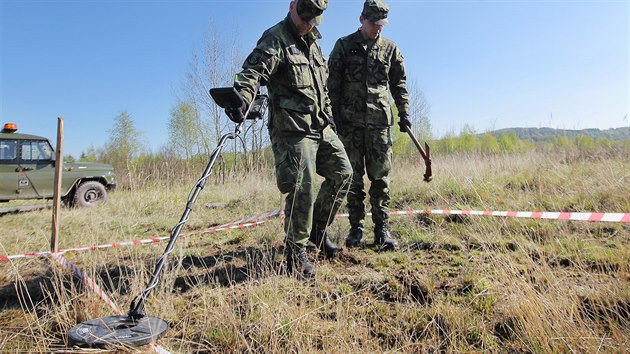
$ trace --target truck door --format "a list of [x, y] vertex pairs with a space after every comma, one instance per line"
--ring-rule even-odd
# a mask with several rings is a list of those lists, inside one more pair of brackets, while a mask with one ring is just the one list
[[19, 199], [34, 198], [47, 198], [52, 197], [54, 186], [54, 170], [53, 151], [50, 143], [46, 140], [21, 140], [20, 157], [18, 163], [18, 177]]
[[0, 200], [8, 200], [15, 199], [18, 189], [18, 174], [16, 170], [18, 145], [17, 140], [2, 139], [0, 142]]

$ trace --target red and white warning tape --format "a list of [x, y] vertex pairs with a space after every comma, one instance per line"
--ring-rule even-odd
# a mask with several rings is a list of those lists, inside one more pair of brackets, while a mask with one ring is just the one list
[[[25, 257], [37, 257], [49, 255], [58, 263], [78, 275], [90, 289], [112, 308], [117, 315], [122, 315], [122, 311], [117, 305], [98, 284], [98, 283], [65, 258], [62, 254], [70, 252], [77, 252], [108, 248], [154, 243], [169, 239], [169, 237], [155, 237], [148, 239], [102, 245], [68, 249], [62, 250], [56, 253], [46, 252], [37, 252], [13, 256], [0, 256], [0, 260], [6, 260]], [[234, 222], [213, 227], [203, 232], [203, 234], [212, 233], [232, 229], [237, 229], [257, 226], [264, 223], [263, 219], [283, 214], [281, 210], [276, 210], [251, 217], [242, 219]], [[156, 343], [149, 344], [151, 349], [160, 354], [170, 354], [170, 352]]]
[[[118, 306], [111, 299], [107, 294], [93, 279], [83, 272], [76, 266], [65, 258], [59, 253], [52, 253], [51, 256], [56, 262], [78, 275], [90, 289], [102, 299], [106, 303], [112, 308], [117, 315], [122, 315], [122, 312]], [[162, 354], [170, 354], [170, 352], [156, 343], [151, 343], [149, 346], [156, 352]]]
[[[267, 212], [256, 216], [243, 219], [233, 222], [213, 227], [200, 233], [207, 234], [234, 229], [238, 229], [254, 227], [264, 223], [263, 219], [269, 218], [283, 214], [283, 211], [275, 210], [277, 211]], [[102, 249], [122, 247], [146, 244], [156, 243], [170, 239], [170, 234], [169, 236], [153, 237], [146, 239], [129, 241], [125, 242], [96, 245], [65, 249], [58, 250], [58, 254], [71, 253], [75, 253]], [[51, 254], [50, 250], [49, 251], [36, 252], [4, 256], [0, 255], [0, 261], [4, 261], [21, 258], [30, 258], [47, 256]]]
[[[485, 211], [463, 210], [403, 210], [399, 211], [392, 211], [389, 215], [411, 215], [415, 214], [436, 215], [471, 215], [503, 217], [560, 220], [603, 222], [630, 223], [630, 213], [594, 213], [572, 212], [536, 212], [514, 211]], [[265, 223], [264, 219], [284, 215], [283, 211], [275, 210], [211, 228], [200, 233], [207, 234], [221, 231], [254, 227]], [[153, 237], [148, 239], [136, 240], [125, 242], [97, 245], [59, 250], [58, 254], [72, 253], [119, 247], [156, 243], [170, 239], [170, 235], [169, 236]], [[21, 258], [28, 258], [46, 256], [50, 254], [50, 251], [44, 251], [4, 256], [0, 255], [0, 261], [4, 261]], [[335, 215], [338, 217], [348, 217], [348, 213], [342, 213]]]
[[156, 352], [160, 354], [170, 354], [170, 352], [156, 343], [151, 343], [149, 346]]
[[[434, 214], [449, 215], [468, 215], [491, 216], [518, 218], [545, 219], [556, 220], [588, 221], [593, 222], [607, 222], [630, 223], [630, 213], [595, 213], [573, 212], [536, 212], [514, 211], [485, 211], [463, 210], [404, 210], [402, 211], [391, 211], [390, 215]], [[339, 217], [348, 217], [349, 214], [338, 214]], [[366, 214], [371, 216], [371, 213]]]
[[75, 273], [81, 278], [87, 287], [88, 287], [102, 299], [106, 303], [113, 309], [116, 314], [120, 315], [122, 312], [120, 309], [94, 280], [65, 258], [59, 253], [52, 253], [51, 256], [56, 262]]
[[[606, 222], [630, 223], [630, 213], [590, 213], [568, 212], [534, 212], [512, 211], [485, 211], [463, 210], [405, 210], [403, 211], [392, 211], [389, 215], [405, 215], [422, 214], [429, 215], [433, 214], [440, 215], [473, 215], [540, 219]], [[8, 256], [0, 256], [0, 261], [28, 257], [37, 257], [49, 255], [58, 263], [76, 273], [85, 283], [91, 289], [118, 314], [123, 314], [120, 309], [94, 280], [62, 256], [62, 253], [88, 251], [100, 249], [136, 245], [160, 242], [171, 237], [155, 237], [148, 239], [102, 245], [61, 250], [57, 253], [45, 252], [37, 252]], [[276, 210], [208, 229], [203, 234], [212, 233], [226, 230], [253, 227], [264, 223], [263, 219], [284, 215], [284, 211]], [[167, 350], [153, 342], [150, 347], [158, 353], [169, 354]], [[336, 217], [348, 217], [348, 214], [339, 213]]]

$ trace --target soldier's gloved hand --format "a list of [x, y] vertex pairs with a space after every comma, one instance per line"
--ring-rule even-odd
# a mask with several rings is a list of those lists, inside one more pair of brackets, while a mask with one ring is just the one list
[[398, 124], [401, 132], [406, 132], [411, 130], [411, 123], [407, 117], [405, 116], [401, 116], [399, 119], [399, 120]]
[[236, 123], [240, 123], [244, 121], [245, 119], [245, 114], [247, 107], [247, 106], [244, 102], [241, 107], [226, 107], [225, 110], [226, 114], [232, 121]]

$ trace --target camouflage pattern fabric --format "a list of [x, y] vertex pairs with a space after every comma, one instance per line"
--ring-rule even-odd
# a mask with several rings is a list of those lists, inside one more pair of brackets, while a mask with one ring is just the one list
[[242, 71], [235, 76], [234, 86], [249, 104], [253, 99], [259, 83], [268, 87], [270, 116], [269, 127], [271, 135], [289, 135], [300, 134], [315, 138], [321, 138], [321, 133], [325, 126], [332, 123], [332, 112], [326, 84], [328, 69], [320, 47], [315, 40], [322, 37], [316, 28], [301, 38], [288, 15], [284, 20], [264, 32], [256, 47], [244, 62]]
[[394, 124], [390, 100], [393, 98], [401, 118], [407, 118], [409, 113], [409, 96], [406, 86], [406, 73], [403, 56], [395, 43], [381, 36], [374, 40], [363, 40], [360, 30], [337, 41], [329, 59], [329, 70], [328, 87], [339, 130], [354, 171], [352, 184], [348, 198], [351, 227], [362, 227], [365, 215], [363, 202], [365, 198], [363, 177], [366, 172], [371, 183], [369, 191], [374, 223], [379, 226], [387, 222], [389, 209], [389, 182], [387, 177], [391, 167], [391, 141], [389, 127]]
[[364, 184], [364, 176], [366, 172], [370, 183], [369, 191], [372, 219], [375, 225], [382, 225], [387, 223], [389, 219], [389, 211], [390, 193], [388, 175], [391, 169], [392, 149], [389, 128], [381, 129], [356, 128], [342, 137], [342, 141], [344, 145], [352, 166], [353, 174], [350, 190], [347, 197], [348, 201], [349, 217], [351, 228], [364, 228], [365, 209], [364, 202], [366, 196]]
[[[264, 32], [256, 47], [244, 62], [242, 71], [235, 76], [234, 86], [247, 102], [251, 102], [259, 85], [267, 85], [269, 98], [269, 129], [275, 161], [277, 184], [281, 193], [287, 193], [285, 209], [285, 230], [287, 242], [302, 246], [307, 243], [313, 223], [322, 228], [329, 224], [346, 194], [352, 173], [352, 169], [342, 143], [331, 127], [332, 121], [332, 112], [326, 84], [328, 69], [320, 47], [315, 41], [321, 37], [316, 28], [301, 37], [288, 15], [284, 20]], [[326, 177], [314, 201], [315, 174]]]
[[[352, 174], [352, 169], [342, 143], [330, 127], [326, 127], [322, 133], [322, 139], [313, 139], [299, 136], [289, 137], [275, 135], [271, 136], [277, 184], [281, 193], [287, 193], [285, 208], [285, 232], [287, 240], [294, 244], [307, 245], [312, 224], [323, 229], [332, 222], [337, 211], [347, 193]], [[313, 198], [315, 191], [316, 173], [326, 178], [322, 185], [313, 204]]]
[[359, 30], [351, 35], [340, 38], [335, 45], [329, 59], [329, 69], [328, 88], [331, 101], [333, 106], [340, 116], [335, 118], [340, 120], [344, 126], [358, 126], [381, 129], [393, 125], [393, 120], [390, 104], [390, 93], [398, 109], [399, 117], [409, 117], [409, 96], [406, 86], [406, 71], [402, 54], [395, 43], [381, 36], [375, 40], [364, 41]]

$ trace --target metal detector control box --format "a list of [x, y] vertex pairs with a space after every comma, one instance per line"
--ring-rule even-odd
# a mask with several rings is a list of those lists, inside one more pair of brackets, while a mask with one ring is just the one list
[[254, 100], [251, 104], [249, 113], [245, 119], [262, 119], [267, 109], [268, 99], [267, 95], [258, 94]]
[[[216, 104], [225, 109], [237, 109], [241, 107], [245, 104], [243, 97], [234, 87], [225, 87], [221, 88], [214, 88], [209, 91]], [[267, 108], [267, 102], [268, 96], [263, 94], [257, 94], [255, 98], [249, 106], [244, 119], [254, 120], [263, 118]], [[232, 120], [238, 123], [238, 119], [230, 118]]]

